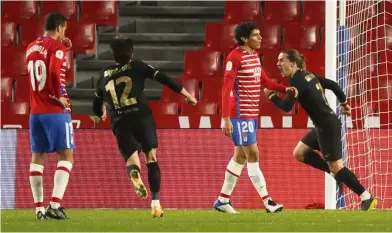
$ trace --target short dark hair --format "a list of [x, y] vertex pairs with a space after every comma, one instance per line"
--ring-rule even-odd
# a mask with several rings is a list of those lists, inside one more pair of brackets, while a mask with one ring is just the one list
[[133, 43], [132, 39], [122, 35], [121, 35], [114, 37], [110, 45], [111, 50], [114, 58], [117, 63], [124, 64], [128, 63], [131, 60], [133, 52]]
[[241, 46], [245, 44], [245, 42], [241, 40], [242, 37], [249, 38], [253, 30], [258, 29], [259, 29], [259, 27], [257, 23], [250, 21], [246, 22], [242, 22], [236, 26], [235, 31], [235, 37], [237, 44]]
[[297, 51], [298, 50], [292, 49], [288, 49], [281, 52], [287, 54], [288, 59], [292, 62], [295, 62], [298, 68], [305, 70], [306, 70], [306, 60], [305, 56]]
[[62, 26], [64, 26], [66, 21], [66, 17], [60, 13], [54, 12], [46, 16], [45, 21], [45, 31], [52, 31], [56, 30], [57, 27], [61, 25]]

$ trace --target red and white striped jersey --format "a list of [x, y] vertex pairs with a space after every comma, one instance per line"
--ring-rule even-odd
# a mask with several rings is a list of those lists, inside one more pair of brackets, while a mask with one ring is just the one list
[[67, 69], [66, 56], [66, 46], [51, 37], [41, 37], [29, 44], [26, 50], [26, 60], [28, 68], [29, 80], [31, 89], [30, 94], [30, 104], [31, 108], [30, 113], [33, 114], [59, 113], [70, 112], [71, 108], [65, 108], [59, 103], [58, 99], [61, 97], [65, 97], [69, 100], [66, 88], [66, 73]]
[[222, 117], [249, 119], [249, 118], [254, 119], [258, 118], [259, 114], [259, 104], [262, 85], [269, 89], [285, 93], [286, 87], [273, 81], [268, 77], [262, 68], [259, 57], [257, 52], [250, 53], [246, 51], [241, 47], [237, 47], [229, 53], [226, 59], [223, 88], [222, 89]]

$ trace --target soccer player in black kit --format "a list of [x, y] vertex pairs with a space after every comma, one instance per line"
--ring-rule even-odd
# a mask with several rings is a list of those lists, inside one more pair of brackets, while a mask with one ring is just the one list
[[105, 101], [109, 107], [108, 111], [111, 118], [112, 130], [116, 138], [119, 149], [127, 165], [127, 175], [130, 179], [138, 196], [144, 199], [148, 196], [146, 188], [141, 179], [140, 174], [140, 161], [138, 155], [142, 150], [146, 156], [148, 172], [148, 180], [152, 196], [151, 208], [153, 217], [163, 217], [163, 212], [159, 200], [160, 183], [161, 179], [160, 170], [156, 157], [156, 151], [158, 147], [158, 143], [156, 131], [156, 125], [144, 94], [144, 84], [146, 77], [155, 80], [167, 86], [174, 91], [183, 95], [190, 104], [195, 105], [198, 101], [192, 96], [176, 81], [142, 61], [133, 59], [133, 44], [131, 39], [123, 36], [118, 36], [113, 39], [110, 46], [116, 64], [108, 67], [103, 70], [97, 84], [96, 97], [93, 103], [94, 113], [104, 121], [106, 117], [106, 107], [104, 104]]
[[[341, 129], [341, 123], [334, 111], [330, 108], [323, 92], [324, 88], [333, 91], [340, 103], [341, 107], [341, 112], [348, 115], [350, 112], [350, 107], [347, 103], [346, 96], [336, 82], [323, 78], [305, 70], [305, 57], [296, 50], [291, 49], [283, 51], [279, 54], [277, 66], [283, 77], [291, 77], [290, 86], [297, 88], [298, 94], [296, 99], [292, 93], [288, 93], [285, 100], [283, 100], [270, 90], [265, 89], [265, 93], [269, 96], [270, 100], [279, 108], [287, 112], [291, 110], [295, 102], [298, 101], [314, 123], [315, 128], [305, 135], [294, 150], [294, 154], [297, 160], [318, 169], [328, 173], [332, 173], [337, 182], [342, 182], [361, 198], [361, 209], [366, 211], [377, 206], [377, 201], [361, 184], [354, 173], [343, 165], [342, 156]], [[325, 158], [323, 159], [313, 150], [320, 150]]]

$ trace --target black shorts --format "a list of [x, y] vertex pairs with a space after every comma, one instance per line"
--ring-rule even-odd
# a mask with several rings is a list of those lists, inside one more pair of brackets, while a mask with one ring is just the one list
[[137, 151], [140, 153], [140, 151], [148, 152], [150, 150], [154, 148], [158, 148], [158, 141], [156, 131], [156, 125], [153, 116], [150, 114], [146, 115], [135, 115], [123, 116], [113, 127], [113, 132], [116, 137], [117, 143], [120, 151], [123, 156], [126, 162], [132, 154]]
[[331, 121], [328, 127], [317, 127], [304, 136], [301, 141], [305, 144], [312, 148], [312, 149], [321, 151], [326, 161], [336, 161], [342, 158], [342, 153], [341, 130], [341, 126], [340, 122], [336, 121]]

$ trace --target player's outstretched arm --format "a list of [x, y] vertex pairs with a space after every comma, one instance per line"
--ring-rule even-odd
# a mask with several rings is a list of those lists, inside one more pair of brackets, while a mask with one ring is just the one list
[[286, 100], [283, 100], [279, 97], [272, 91], [268, 89], [264, 89], [265, 94], [266, 94], [273, 103], [280, 109], [286, 112], [290, 112], [292, 108], [296, 101], [295, 95], [296, 95], [294, 91], [288, 91], [288, 93], [285, 99]]

